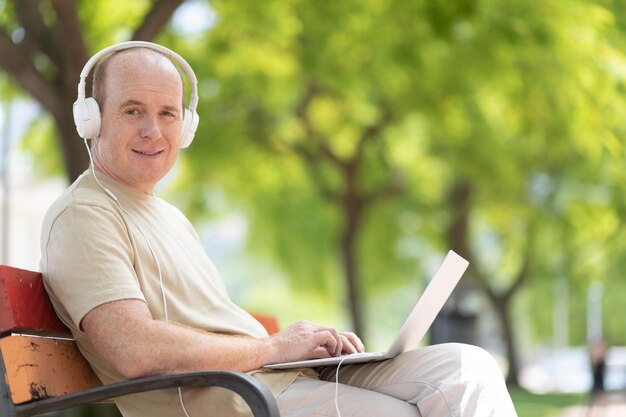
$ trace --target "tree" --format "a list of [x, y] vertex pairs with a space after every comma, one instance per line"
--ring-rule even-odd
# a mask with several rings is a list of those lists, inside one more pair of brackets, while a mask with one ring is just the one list
[[[620, 98], [617, 75], [607, 63], [624, 58], [611, 39], [613, 29], [608, 10], [593, 4], [578, 2], [565, 6], [555, 3], [536, 5], [520, 2], [510, 2], [505, 5], [482, 8], [467, 21], [468, 43], [459, 49], [452, 48], [441, 68], [463, 68], [469, 82], [447, 91], [430, 119], [437, 128], [434, 149], [447, 157], [456, 174], [448, 196], [452, 214], [451, 242], [455, 242], [472, 262], [470, 274], [487, 295], [499, 317], [503, 334], [508, 347], [509, 382], [517, 383], [517, 345], [512, 316], [513, 298], [533, 276], [540, 274], [540, 265], [547, 263], [553, 274], [560, 270], [559, 259], [542, 244], [551, 229], [559, 232], [557, 241], [566, 242], [579, 232], [579, 224], [561, 221], [555, 214], [554, 202], [571, 181], [578, 184], [593, 183], [601, 166], [612, 160], [612, 151], [616, 145], [614, 131], [621, 128], [621, 123], [608, 118], [597, 118], [596, 114], [607, 114]], [[547, 178], [553, 185], [551, 190], [537, 189], [541, 179]], [[485, 238], [497, 239], [500, 248], [485, 244]], [[460, 76], [444, 70], [442, 76], [456, 79]], [[520, 20], [503, 19], [504, 15], [517, 16]], [[561, 253], [571, 253], [565, 244]], [[582, 200], [587, 190], [579, 190]]]

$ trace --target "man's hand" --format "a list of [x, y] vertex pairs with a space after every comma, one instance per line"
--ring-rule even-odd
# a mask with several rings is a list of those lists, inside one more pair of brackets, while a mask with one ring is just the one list
[[365, 351], [364, 345], [358, 336], [352, 332], [339, 332], [343, 342], [343, 349], [341, 354], [344, 355], [355, 353], [361, 353]]
[[270, 340], [276, 354], [276, 358], [272, 363], [331, 357], [364, 351], [364, 347], [361, 341], [354, 333], [348, 332], [338, 332], [335, 328], [306, 321], [299, 321], [271, 337]]

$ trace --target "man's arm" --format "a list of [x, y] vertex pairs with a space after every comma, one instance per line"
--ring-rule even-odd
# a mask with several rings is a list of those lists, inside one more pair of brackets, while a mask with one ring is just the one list
[[259, 368], [268, 363], [327, 357], [364, 350], [360, 341], [353, 333], [337, 332], [334, 328], [309, 322], [298, 322], [272, 337], [262, 338], [216, 334], [182, 326], [177, 324], [153, 319], [147, 306], [142, 300], [128, 299], [103, 304], [90, 311], [82, 320], [81, 326], [101, 356], [126, 378], [134, 378], [147, 375], [204, 370], [232, 370], [247, 371]]

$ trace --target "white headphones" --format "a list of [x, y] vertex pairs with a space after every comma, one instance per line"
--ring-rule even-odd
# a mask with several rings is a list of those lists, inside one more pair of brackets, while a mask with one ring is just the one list
[[84, 139], [92, 139], [98, 136], [100, 130], [101, 116], [98, 103], [93, 97], [85, 97], [85, 86], [86, 80], [93, 66], [104, 56], [113, 52], [133, 48], [148, 48], [161, 53], [172, 59], [184, 69], [191, 84], [192, 90], [188, 109], [184, 109], [182, 134], [180, 148], [186, 148], [191, 144], [199, 122], [199, 117], [196, 111], [198, 101], [197, 86], [197, 79], [191, 67], [180, 55], [165, 47], [154, 43], [142, 41], [129, 41], [110, 46], [98, 52], [89, 59], [80, 73], [80, 81], [78, 85], [78, 96], [73, 105], [73, 116], [77, 131], [80, 137]]

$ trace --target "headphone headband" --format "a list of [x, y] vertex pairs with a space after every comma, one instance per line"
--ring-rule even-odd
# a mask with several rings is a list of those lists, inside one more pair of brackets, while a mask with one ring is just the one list
[[177, 53], [163, 46], [151, 42], [141, 41], [128, 41], [112, 45], [101, 50], [95, 54], [87, 61], [80, 74], [80, 81], [78, 87], [78, 97], [86, 97], [85, 88], [86, 80], [95, 64], [102, 58], [108, 54], [122, 50], [141, 47], [154, 50], [163, 54], [171, 58], [184, 69], [192, 86], [192, 90], [191, 94], [189, 107], [192, 111], [196, 109], [198, 101], [197, 86], [197, 79], [190, 65]]
[[141, 41], [128, 41], [109, 46], [99, 51], [90, 58], [82, 69], [78, 86], [78, 96], [73, 108], [74, 119], [78, 133], [83, 139], [90, 139], [98, 135], [100, 127], [100, 112], [97, 102], [92, 98], [86, 98], [86, 80], [91, 70], [103, 57], [114, 52], [134, 48], [147, 48], [158, 52], [168, 57], [183, 68], [191, 85], [191, 94], [188, 108], [184, 111], [183, 135], [181, 142], [181, 147], [187, 147], [193, 139], [199, 118], [196, 112], [198, 102], [197, 79], [190, 65], [177, 53], [163, 46], [151, 42]]

